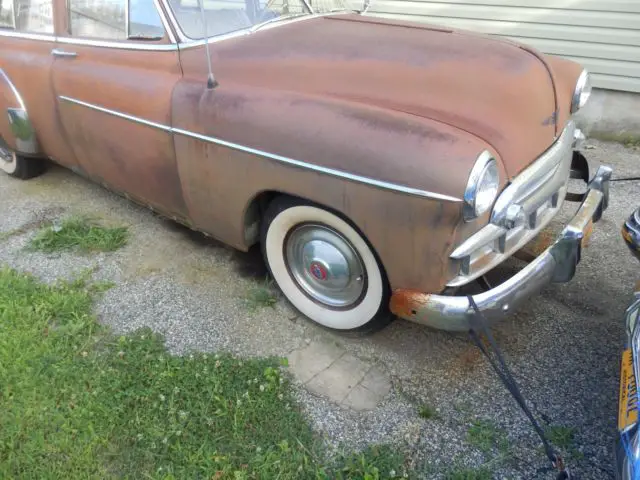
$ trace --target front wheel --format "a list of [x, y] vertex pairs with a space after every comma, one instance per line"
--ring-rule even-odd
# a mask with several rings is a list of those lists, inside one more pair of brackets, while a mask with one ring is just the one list
[[361, 234], [345, 220], [323, 208], [304, 201], [283, 196], [277, 198], [269, 205], [262, 223], [261, 235], [263, 255], [274, 279], [288, 300], [301, 312], [312, 320], [328, 328], [345, 331], [369, 331], [381, 328], [394, 319], [388, 308], [390, 292], [386, 276], [371, 248]]
[[13, 177], [25, 180], [38, 176], [44, 171], [44, 162], [40, 159], [23, 157], [10, 150], [1, 144], [0, 145], [0, 170]]

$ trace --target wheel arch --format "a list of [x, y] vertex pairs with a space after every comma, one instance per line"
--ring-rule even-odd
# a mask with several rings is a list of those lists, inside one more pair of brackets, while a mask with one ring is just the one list
[[387, 288], [390, 288], [389, 281], [386, 268], [377, 250], [364, 231], [346, 213], [335, 208], [303, 196], [283, 191], [275, 190], [265, 190], [257, 193], [248, 201], [243, 213], [245, 238], [246, 246], [250, 247], [260, 242], [260, 231], [265, 212], [271, 202], [279, 197], [286, 197], [304, 202], [312, 206], [323, 209], [335, 215], [350, 225], [362, 238], [366, 243], [375, 257], [384, 276]]

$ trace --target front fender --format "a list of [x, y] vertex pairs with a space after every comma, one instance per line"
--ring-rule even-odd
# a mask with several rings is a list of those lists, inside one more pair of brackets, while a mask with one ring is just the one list
[[[475, 136], [447, 125], [412, 115], [383, 109], [360, 103], [243, 86], [233, 87], [221, 79], [220, 87], [207, 92], [200, 82], [183, 81], [175, 87], [172, 111], [177, 159], [183, 190], [194, 226], [238, 248], [247, 249], [244, 215], [247, 207], [259, 192], [268, 191], [286, 193], [310, 200], [340, 212], [362, 231], [378, 254], [388, 274], [392, 288], [411, 288], [439, 292], [453, 275], [448, 257], [461, 220], [461, 201], [470, 171], [478, 155], [487, 145]], [[416, 195], [357, 180], [353, 175], [439, 195], [433, 197]], [[353, 176], [341, 176], [335, 172], [346, 172]]]
[[5, 144], [18, 153], [25, 155], [36, 155], [40, 153], [40, 150], [35, 131], [31, 122], [23, 100], [17, 88], [12, 82], [4, 70], [0, 69], [0, 111], [6, 115], [0, 115], [0, 138]]

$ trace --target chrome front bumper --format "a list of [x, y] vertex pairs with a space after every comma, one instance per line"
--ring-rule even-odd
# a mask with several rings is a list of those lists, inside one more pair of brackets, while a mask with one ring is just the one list
[[[570, 281], [573, 277], [581, 257], [582, 248], [587, 244], [592, 231], [593, 223], [599, 221], [608, 204], [609, 186], [612, 171], [609, 167], [601, 166], [591, 181], [586, 195], [576, 214], [568, 224], [554, 243], [518, 273], [493, 289], [473, 296], [476, 304], [489, 322], [498, 321], [516, 309], [526, 300], [537, 293], [546, 285], [553, 282], [562, 283]], [[430, 294], [406, 290], [395, 290], [391, 299], [390, 310], [399, 317], [435, 328], [450, 331], [463, 331], [469, 329], [470, 305], [466, 296], [450, 296]]]

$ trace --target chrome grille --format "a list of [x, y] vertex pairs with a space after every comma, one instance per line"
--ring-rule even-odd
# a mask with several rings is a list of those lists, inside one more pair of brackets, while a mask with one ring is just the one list
[[492, 211], [490, 223], [467, 240], [450, 255], [452, 259], [459, 261], [460, 267], [459, 275], [446, 285], [452, 287], [464, 285], [484, 274], [511, 256], [525, 245], [543, 229], [556, 214], [562, 205], [566, 196], [573, 151], [575, 124], [570, 122], [558, 140], [540, 157], [530, 166], [518, 175], [513, 181], [499, 196]]

